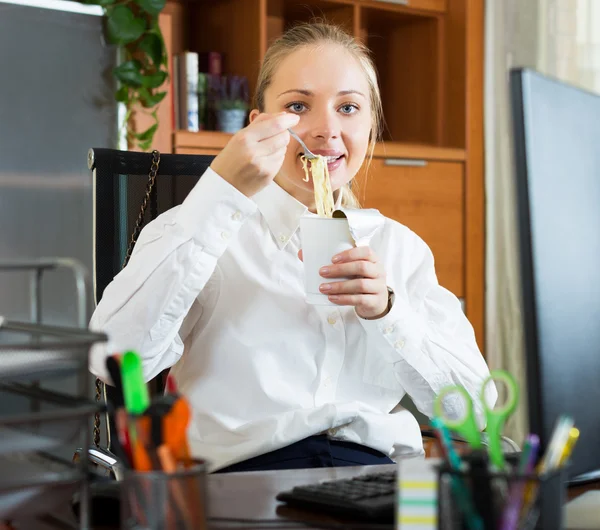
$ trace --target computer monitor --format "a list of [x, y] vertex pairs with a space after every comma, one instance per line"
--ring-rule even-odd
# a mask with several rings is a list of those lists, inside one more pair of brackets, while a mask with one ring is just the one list
[[528, 69], [511, 70], [511, 91], [514, 129], [521, 277], [525, 339], [530, 430], [540, 435], [542, 448], [546, 448], [557, 418], [563, 413], [572, 415], [581, 434], [572, 456], [569, 477], [571, 484], [600, 478], [600, 97]]

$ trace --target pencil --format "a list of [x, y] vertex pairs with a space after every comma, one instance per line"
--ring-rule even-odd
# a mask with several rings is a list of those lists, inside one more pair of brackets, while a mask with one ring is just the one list
[[[182, 487], [182, 485], [177, 477], [173, 478], [167, 478], [170, 483], [170, 489], [185, 522], [185, 527], [191, 529], [195, 527], [195, 522], [192, 517], [188, 508], [188, 504], [186, 500], [186, 493]], [[173, 474], [177, 472], [177, 464], [175, 459], [168, 446], [164, 444], [157, 448], [157, 454], [161, 464], [162, 470], [167, 474]]]

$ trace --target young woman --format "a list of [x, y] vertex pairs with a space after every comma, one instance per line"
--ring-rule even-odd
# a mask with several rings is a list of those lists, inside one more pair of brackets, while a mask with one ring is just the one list
[[[178, 385], [193, 407], [193, 420], [188, 432], [192, 454], [208, 459], [212, 469], [221, 471], [350, 465], [392, 462], [389, 457], [423, 454], [419, 424], [408, 410], [390, 413], [407, 393], [422, 412], [431, 417], [434, 397], [447, 384], [461, 384], [475, 398], [488, 371], [457, 298], [437, 283], [432, 254], [424, 242], [406, 227], [388, 218], [367, 247], [357, 247], [332, 258], [332, 263], [321, 271], [323, 278], [354, 278], [321, 286], [335, 306], [308, 305], [305, 299], [298, 218], [315, 208], [312, 181], [304, 182], [300, 145], [289, 137], [291, 127], [314, 153], [327, 156], [331, 183], [337, 203], [350, 207], [359, 206], [348, 186], [370, 154], [381, 130], [381, 103], [375, 69], [365, 48], [337, 27], [323, 24], [305, 24], [291, 29], [271, 46], [264, 59], [256, 90], [256, 108], [250, 113], [250, 125], [233, 136], [182, 204], [165, 213], [143, 229], [128, 266], [109, 284], [93, 316], [91, 326], [109, 333], [111, 351], [133, 348], [142, 354], [147, 379], [170, 367]], [[107, 380], [103, 352], [93, 352], [90, 369]], [[461, 414], [461, 402], [445, 403], [451, 413]], [[489, 388], [488, 402], [497, 399], [494, 387]]]

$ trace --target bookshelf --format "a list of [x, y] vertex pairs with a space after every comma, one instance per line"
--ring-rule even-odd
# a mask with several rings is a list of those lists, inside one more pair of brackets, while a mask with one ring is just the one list
[[[483, 39], [484, 11], [483, 0], [409, 0], [404, 4], [373, 0], [169, 0], [160, 21], [170, 55], [189, 50], [200, 52], [222, 51], [224, 73], [248, 76], [251, 88], [255, 84], [261, 59], [269, 43], [293, 23], [320, 17], [341, 25], [368, 45], [373, 52], [380, 80], [386, 125], [383, 141], [377, 147], [368, 178], [358, 177], [359, 195], [365, 207], [372, 207], [410, 227], [428, 243], [434, 254], [439, 282], [463, 300], [466, 313], [473, 325], [481, 349], [484, 342], [484, 205], [483, 118]], [[171, 119], [163, 119], [154, 144], [160, 150], [178, 153], [217, 154], [231, 135], [213, 131], [190, 132], [173, 130]]]

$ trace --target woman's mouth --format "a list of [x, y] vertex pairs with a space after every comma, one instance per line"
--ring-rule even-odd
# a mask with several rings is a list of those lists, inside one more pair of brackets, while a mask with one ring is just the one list
[[328, 170], [330, 173], [336, 169], [340, 166], [344, 158], [344, 155], [339, 155], [337, 156], [328, 156], [326, 157]]
[[[339, 168], [345, 158], [344, 154], [338, 152], [324, 151], [315, 150], [311, 152], [315, 153], [314, 154], [323, 156], [327, 162], [328, 171], [331, 172]], [[303, 153], [301, 153], [297, 156], [301, 157]]]

